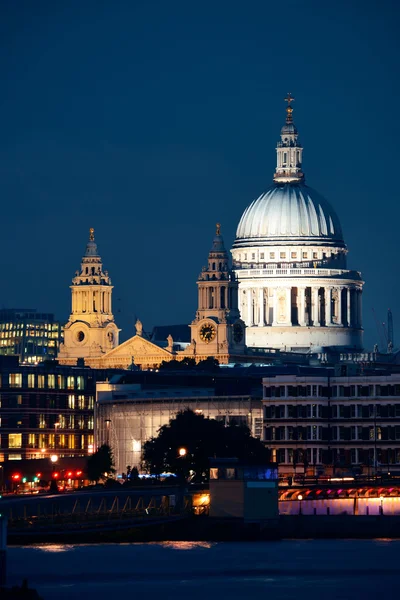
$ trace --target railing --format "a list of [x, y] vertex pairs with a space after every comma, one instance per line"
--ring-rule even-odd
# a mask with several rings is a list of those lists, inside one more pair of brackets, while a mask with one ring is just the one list
[[236, 270], [238, 277], [241, 278], [248, 276], [252, 278], [258, 276], [268, 276], [272, 277], [281, 276], [315, 276], [330, 277], [347, 275], [349, 278], [360, 279], [360, 272], [355, 271], [336, 269], [320, 269], [306, 268], [302, 269], [292, 268], [278, 268], [276, 269], [258, 269]]

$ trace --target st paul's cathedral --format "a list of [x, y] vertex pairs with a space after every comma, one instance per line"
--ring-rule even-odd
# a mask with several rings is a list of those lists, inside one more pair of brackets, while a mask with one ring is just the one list
[[272, 185], [246, 208], [240, 220], [232, 250], [232, 267], [218, 224], [207, 261], [197, 280], [198, 304], [194, 320], [189, 324], [190, 337], [185, 344], [177, 343], [165, 327], [166, 340], [149, 339], [144, 333], [142, 323], [136, 322], [136, 335], [119, 345], [119, 331], [112, 312], [112, 285], [108, 272], [104, 270], [92, 228], [80, 268], [76, 273], [71, 286], [72, 304], [71, 315], [64, 329], [64, 340], [57, 358], [61, 364], [75, 364], [82, 358], [88, 366], [99, 368], [128, 368], [133, 364], [145, 368], [157, 368], [162, 362], [192, 357], [198, 362], [212, 356], [222, 364], [260, 362], [266, 351], [283, 350], [291, 352], [314, 353], [329, 350], [362, 350], [362, 280], [359, 272], [347, 269], [347, 250], [338, 216], [328, 202], [317, 192], [306, 185], [302, 164], [303, 149], [293, 119], [292, 96], [287, 97], [286, 119], [277, 146], [277, 163]]

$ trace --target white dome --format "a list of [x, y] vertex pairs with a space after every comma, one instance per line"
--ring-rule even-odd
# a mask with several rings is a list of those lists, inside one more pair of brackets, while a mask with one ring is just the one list
[[309, 241], [313, 244], [344, 246], [343, 236], [339, 220], [334, 210], [324, 198], [314, 190], [302, 183], [297, 183], [276, 184], [247, 207], [242, 216], [237, 229], [234, 247], [246, 245], [253, 243], [277, 242], [292, 243]]

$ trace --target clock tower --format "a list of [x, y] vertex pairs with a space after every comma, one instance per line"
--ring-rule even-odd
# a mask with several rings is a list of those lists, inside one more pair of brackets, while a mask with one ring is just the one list
[[234, 272], [230, 269], [228, 256], [220, 230], [220, 224], [216, 224], [216, 232], [211, 249], [208, 256], [208, 264], [202, 270], [197, 281], [198, 291], [198, 307], [194, 321], [190, 324], [192, 342], [189, 348], [200, 360], [209, 356], [213, 356], [223, 363], [229, 362], [229, 355], [243, 355], [245, 351], [245, 324], [240, 318], [238, 306], [238, 283]]
[[94, 230], [91, 227], [85, 253], [82, 259], [80, 271], [76, 271], [75, 276], [72, 280], [71, 290], [72, 302], [71, 314], [67, 323], [64, 328], [64, 342], [60, 347], [58, 359], [61, 364], [76, 364], [78, 358], [88, 359], [101, 357], [107, 352], [118, 346], [119, 330], [114, 321], [111, 303], [113, 286], [107, 271], [103, 271], [102, 261], [95, 242]]

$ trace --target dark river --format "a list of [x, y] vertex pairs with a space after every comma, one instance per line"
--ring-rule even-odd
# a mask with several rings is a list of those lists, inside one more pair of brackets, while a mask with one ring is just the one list
[[400, 540], [314, 540], [230, 543], [178, 542], [95, 545], [41, 545], [26, 547], [8, 547], [8, 585], [20, 584], [24, 577], [28, 579], [29, 586], [37, 589], [44, 600], [84, 599], [115, 600], [122, 598], [149, 598], [203, 600], [231, 598], [256, 598], [272, 600], [290, 599], [341, 600], [398, 599], [400, 595]]

